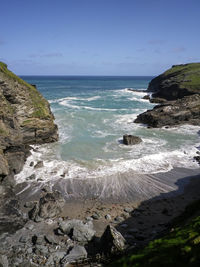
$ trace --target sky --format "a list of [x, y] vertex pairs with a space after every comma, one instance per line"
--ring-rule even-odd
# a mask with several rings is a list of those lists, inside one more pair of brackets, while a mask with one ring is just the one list
[[200, 0], [74, 0], [1, 0], [0, 33], [0, 60], [8, 64], [9, 69], [20, 75], [134, 75], [158, 75], [173, 65], [191, 62], [200, 62]]

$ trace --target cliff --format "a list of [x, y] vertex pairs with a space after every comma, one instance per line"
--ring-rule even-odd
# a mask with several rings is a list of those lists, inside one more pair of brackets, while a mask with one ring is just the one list
[[50, 109], [49, 104], [37, 90], [36, 87], [29, 84], [7, 69], [7, 65], [1, 62], [0, 63], [0, 180], [2, 181], [7, 175], [11, 176], [19, 172], [22, 168], [25, 160], [29, 151], [29, 145], [34, 144], [38, 144], [56, 141], [58, 138], [57, 127], [54, 123], [54, 117]]
[[136, 118], [135, 123], [144, 123], [151, 127], [172, 126], [182, 124], [187, 124], [200, 125], [200, 63], [189, 63], [191, 64], [176, 65], [162, 74], [153, 79], [149, 84], [148, 89], [149, 92], [152, 92], [152, 97], [151, 102], [160, 103], [162, 102], [162, 104], [155, 106], [153, 110], [149, 110], [141, 114]]
[[155, 78], [150, 82], [147, 90], [151, 92], [153, 92], [153, 97], [157, 97], [166, 99], [167, 100], [175, 100], [179, 98], [182, 98], [189, 95], [196, 94], [200, 94], [200, 63], [191, 63], [189, 64], [175, 65], [171, 68]]

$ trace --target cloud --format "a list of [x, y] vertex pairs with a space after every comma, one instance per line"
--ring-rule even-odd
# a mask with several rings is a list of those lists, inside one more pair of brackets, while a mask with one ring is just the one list
[[57, 57], [61, 57], [64, 55], [62, 53], [54, 52], [50, 53], [42, 54], [30, 54], [29, 57], [34, 58], [50, 58]]
[[178, 47], [177, 47], [173, 49], [172, 48], [172, 52], [176, 53], [180, 53], [186, 51], [186, 48], [182, 46]]

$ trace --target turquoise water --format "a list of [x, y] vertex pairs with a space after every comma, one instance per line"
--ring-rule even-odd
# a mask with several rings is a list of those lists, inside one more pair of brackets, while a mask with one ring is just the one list
[[[19, 181], [23, 181], [33, 170], [29, 166], [30, 161], [44, 160], [44, 167], [37, 175], [40, 180], [48, 181], [62, 177], [66, 178], [97, 178], [105, 176], [122, 174], [126, 172], [147, 173], [165, 172], [175, 167], [180, 167], [197, 168], [198, 164], [192, 160], [199, 142], [198, 132], [199, 128], [191, 126], [185, 126], [169, 129], [149, 129], [143, 125], [132, 123], [138, 114], [155, 106], [142, 98], [145, 94], [139, 90], [146, 89], [152, 77], [112, 77], [46, 76], [26, 76], [22, 78], [32, 84], [36, 84], [38, 89], [50, 103], [58, 126], [60, 139], [57, 143], [44, 145], [37, 147], [38, 151], [33, 153], [27, 162], [23, 171], [18, 177]], [[143, 139], [143, 143], [133, 146], [126, 146], [122, 144], [122, 136], [125, 134], [133, 134], [139, 136]], [[131, 92], [128, 88], [138, 89], [138, 92]]]

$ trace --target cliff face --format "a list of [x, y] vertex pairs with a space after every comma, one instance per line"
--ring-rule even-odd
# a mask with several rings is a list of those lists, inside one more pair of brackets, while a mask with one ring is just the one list
[[190, 64], [178, 65], [174, 66], [170, 69], [165, 72], [152, 80], [149, 85], [148, 90], [149, 91], [153, 92], [151, 102], [159, 103], [160, 101], [164, 102], [162, 105], [155, 106], [153, 110], [149, 110], [141, 114], [136, 118], [135, 123], [145, 123], [151, 127], [155, 127], [170, 126], [181, 124], [187, 124], [200, 125], [200, 63], [192, 63]]
[[19, 172], [22, 168], [25, 160], [29, 151], [29, 144], [38, 144], [56, 141], [58, 138], [57, 127], [54, 123], [54, 117], [50, 109], [49, 104], [37, 90], [35, 87], [27, 83], [6, 68], [8, 66], [0, 61], [0, 180], [3, 180], [7, 175], [11, 175]]
[[200, 94], [200, 63], [191, 63], [189, 64], [175, 65], [170, 69], [155, 78], [150, 82], [147, 90], [153, 92], [154, 92], [153, 97], [157, 97], [166, 99], [167, 100], [175, 100], [179, 98], [183, 98], [185, 96], [195, 94]]

